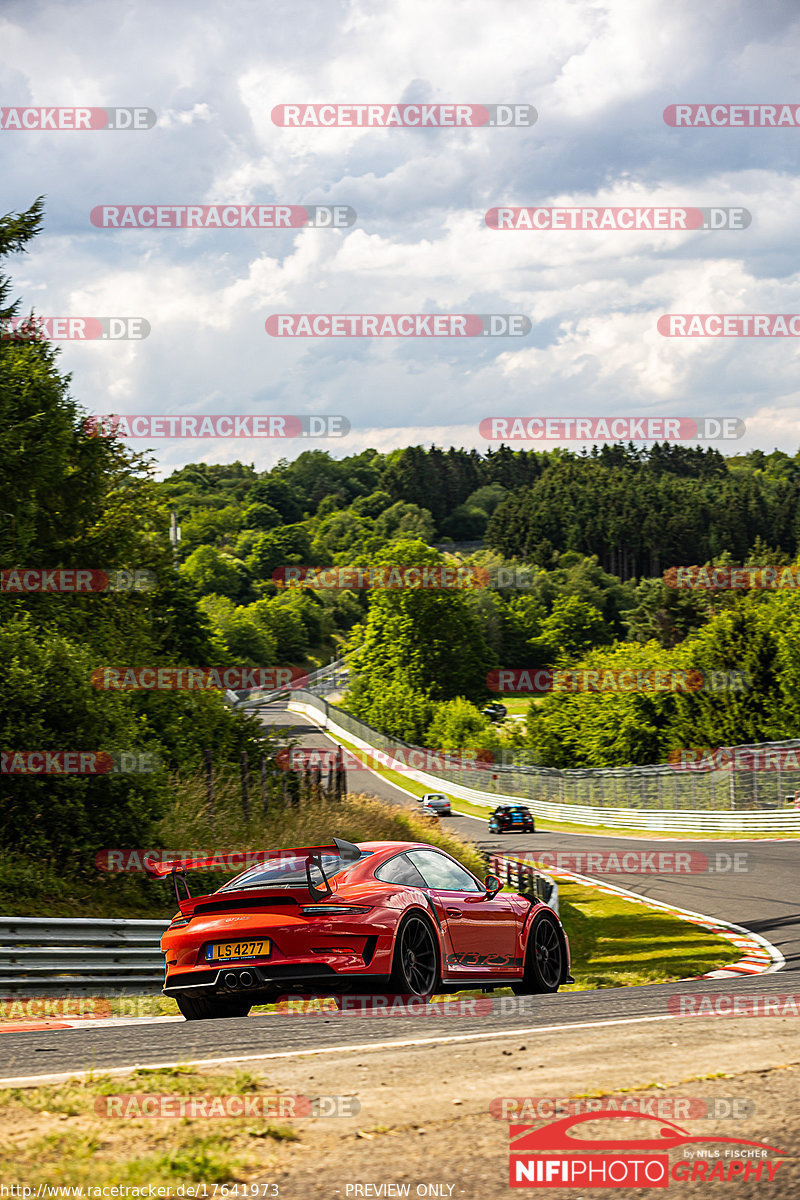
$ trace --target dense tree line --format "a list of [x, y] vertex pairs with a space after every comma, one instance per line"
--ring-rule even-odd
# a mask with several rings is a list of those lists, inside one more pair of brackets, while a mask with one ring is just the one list
[[545, 562], [553, 547], [596, 556], [605, 569], [623, 579], [658, 575], [671, 566], [708, 562], [725, 551], [741, 562], [759, 538], [794, 557], [800, 544], [800, 467], [797, 460], [779, 452], [767, 456], [758, 451], [739, 459], [726, 459], [716, 450], [663, 444], [645, 450], [613, 445], [583, 456], [567, 456], [552, 462], [531, 486], [508, 497], [493, 513], [487, 533], [489, 544], [508, 557], [523, 557]]
[[[653, 761], [701, 730], [706, 744], [795, 735], [790, 706], [782, 706], [780, 686], [767, 670], [745, 696], [549, 696], [531, 706], [526, 725], [495, 726], [482, 715], [488, 671], [495, 667], [678, 666], [700, 652], [719, 669], [741, 670], [747, 646], [721, 635], [749, 602], [738, 594], [675, 590], [662, 577], [667, 567], [703, 563], [786, 563], [797, 555], [800, 533], [800, 458], [759, 451], [725, 458], [716, 448], [665, 444], [650, 447], [604, 446], [583, 454], [502, 448], [492, 453], [413, 446], [384, 455], [372, 450], [336, 461], [323, 451], [307, 451], [260, 474], [250, 467], [187, 467], [160, 485], [161, 499], [181, 512], [185, 536], [180, 574], [198, 590], [223, 652], [250, 662], [301, 662], [308, 654], [351, 652], [355, 678], [345, 703], [362, 719], [396, 737], [433, 746], [485, 748], [525, 744], [543, 765], [609, 765]], [[276, 587], [271, 575], [277, 566], [447, 562], [432, 545], [485, 539], [486, 548], [464, 560], [488, 568], [528, 566], [525, 582], [505, 589], [477, 588], [459, 595], [344, 592]], [[794, 600], [760, 597], [759, 637], [775, 618], [785, 620]]]

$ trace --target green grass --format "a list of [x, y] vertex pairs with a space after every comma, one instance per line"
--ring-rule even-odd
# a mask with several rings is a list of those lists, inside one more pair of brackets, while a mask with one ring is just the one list
[[125, 1078], [96, 1075], [52, 1086], [8, 1089], [0, 1093], [0, 1177], [5, 1181], [92, 1186], [123, 1184], [131, 1186], [166, 1185], [195, 1182], [223, 1183], [248, 1179], [265, 1168], [265, 1142], [297, 1141], [299, 1135], [293, 1127], [252, 1116], [237, 1118], [110, 1118], [95, 1112], [96, 1098], [126, 1093], [180, 1096], [217, 1096], [262, 1093], [274, 1096], [277, 1090], [269, 1087], [266, 1080], [243, 1071], [235, 1074], [202, 1074], [188, 1066], [161, 1070], [138, 1069]]
[[663, 983], [704, 974], [738, 960], [743, 953], [718, 935], [656, 909], [651, 909], [619, 897], [606, 895], [586, 886], [565, 882], [559, 884], [560, 915], [569, 938], [576, 984], [564, 990], [573, 991]]

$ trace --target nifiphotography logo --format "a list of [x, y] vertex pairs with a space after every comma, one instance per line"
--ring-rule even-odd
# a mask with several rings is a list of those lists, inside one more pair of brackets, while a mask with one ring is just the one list
[[[611, 1109], [569, 1116], [542, 1126], [510, 1125], [509, 1182], [511, 1187], [562, 1188], [667, 1188], [671, 1182], [733, 1182], [739, 1180], [772, 1183], [786, 1153], [773, 1146], [740, 1138], [691, 1134], [669, 1120]], [[593, 1123], [610, 1120], [606, 1138], [575, 1136], [572, 1130], [586, 1123]], [[619, 1121], [648, 1122], [649, 1136], [623, 1138]], [[682, 1151], [671, 1160], [669, 1151]]]

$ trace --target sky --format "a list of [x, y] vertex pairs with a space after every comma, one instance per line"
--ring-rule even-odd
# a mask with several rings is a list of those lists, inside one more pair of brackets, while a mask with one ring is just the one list
[[[189, 462], [252, 462], [261, 470], [311, 447], [342, 455], [414, 444], [495, 448], [478, 427], [488, 417], [729, 417], [745, 423], [743, 437], [710, 443], [725, 452], [800, 448], [797, 337], [663, 337], [656, 325], [661, 314], [800, 314], [798, 142], [800, 138], [800, 13], [792, 2], [602, 0], [239, 0], [115, 5], [4, 0], [0, 4], [0, 108], [136, 106], [156, 113], [152, 129], [0, 130], [0, 212], [17, 212], [46, 196], [45, 231], [9, 268], [21, 304], [43, 317], [138, 317], [151, 327], [145, 340], [63, 341], [60, 361], [86, 414], [340, 415], [350, 423], [347, 437], [274, 439], [220, 437], [131, 440], [134, 449], [151, 448], [162, 475]], [[281, 127], [271, 117], [276, 104], [532, 104], [538, 119], [528, 127], [427, 128]], [[285, 314], [523, 314], [531, 331], [517, 337], [272, 337], [264, 326], [270, 315]], [[89, 217], [98, 205], [348, 205], [357, 218], [346, 228], [100, 228]], [[745, 229], [496, 230], [486, 226], [485, 212], [495, 207], [740, 207], [753, 218]], [[671, 127], [662, 114], [671, 104], [786, 104], [799, 111], [795, 127]], [[515, 440], [516, 448], [551, 448], [563, 441]]]

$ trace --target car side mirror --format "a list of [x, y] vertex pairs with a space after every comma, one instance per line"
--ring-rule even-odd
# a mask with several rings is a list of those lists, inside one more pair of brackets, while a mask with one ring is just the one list
[[490, 874], [485, 877], [484, 884], [486, 891], [486, 899], [493, 899], [502, 889], [503, 883], [499, 876], [494, 874]]

